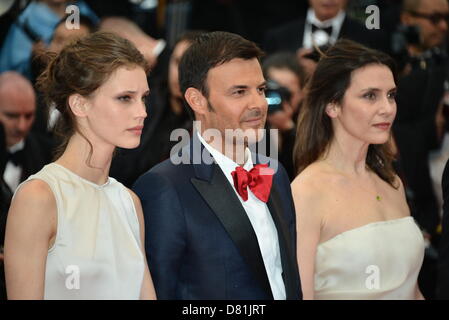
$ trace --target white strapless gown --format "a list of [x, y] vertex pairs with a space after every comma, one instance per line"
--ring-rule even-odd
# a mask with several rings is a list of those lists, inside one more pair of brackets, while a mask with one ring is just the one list
[[398, 219], [371, 223], [342, 233], [320, 244], [317, 248], [315, 264], [315, 299], [350, 299], [354, 300], [389, 299], [415, 299], [416, 288], [418, 275], [423, 261], [425, 245], [422, 233], [411, 216]]

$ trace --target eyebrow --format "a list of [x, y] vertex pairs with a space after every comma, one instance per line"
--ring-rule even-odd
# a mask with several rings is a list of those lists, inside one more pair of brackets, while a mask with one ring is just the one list
[[[246, 89], [250, 87], [247, 85], [235, 85], [233, 86], [229, 89], [231, 91], [237, 89]], [[267, 81], [265, 81], [263, 82], [256, 87], [259, 87], [257, 88], [262, 87], [267, 85]]]
[[19, 112], [11, 112], [5, 111], [4, 114], [9, 117], [18, 117], [22, 115], [27, 116], [31, 116], [36, 113], [34, 112], [27, 112], [23, 113]]
[[[138, 92], [136, 91], [131, 90], [127, 90], [119, 93], [120, 94], [135, 94]], [[149, 88], [148, 90], [147, 90], [142, 94], [144, 95], [148, 95], [150, 92]]]
[[[383, 91], [379, 88], [371, 87], [367, 88], [361, 90], [362, 92], [373, 91]], [[397, 87], [394, 87], [392, 88], [386, 91], [388, 91], [388, 92], [392, 91], [396, 91], [397, 89]]]

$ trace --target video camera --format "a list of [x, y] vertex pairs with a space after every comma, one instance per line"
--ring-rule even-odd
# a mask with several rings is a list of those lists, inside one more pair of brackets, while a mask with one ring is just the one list
[[267, 80], [267, 88], [265, 92], [265, 96], [268, 104], [268, 114], [274, 113], [283, 109], [283, 102], [291, 100], [291, 92], [286, 88], [282, 86], [274, 80]]

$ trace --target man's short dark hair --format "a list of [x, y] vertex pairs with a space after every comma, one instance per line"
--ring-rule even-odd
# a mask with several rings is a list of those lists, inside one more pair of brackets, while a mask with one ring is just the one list
[[[247, 60], [256, 59], [260, 60], [264, 53], [254, 42], [245, 39], [239, 35], [226, 32], [217, 31], [217, 32], [204, 33], [198, 36], [192, 44], [182, 56], [179, 66], [179, 76], [180, 88], [183, 95], [189, 87], [197, 88], [204, 96], [208, 97], [209, 93], [209, 89], [206, 82], [209, 70], [213, 68], [237, 58]], [[193, 117], [191, 108], [187, 107], [189, 114]]]

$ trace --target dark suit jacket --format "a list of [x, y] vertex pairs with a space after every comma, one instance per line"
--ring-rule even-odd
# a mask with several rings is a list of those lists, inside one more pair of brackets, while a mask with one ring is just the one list
[[22, 167], [22, 174], [21, 181], [25, 180], [31, 175], [36, 173], [44, 167], [44, 166], [52, 161], [52, 149], [53, 145], [49, 140], [42, 136], [32, 133], [30, 133], [25, 140], [24, 152], [26, 155], [24, 164]]
[[421, 227], [431, 234], [435, 234], [439, 221], [439, 210], [436, 197], [432, 185], [428, 158], [430, 150], [437, 148], [439, 143], [436, 134], [435, 118], [438, 106], [444, 93], [444, 82], [446, 78], [447, 62], [442, 62], [426, 70], [414, 69], [407, 75], [402, 77], [398, 82], [397, 97], [397, 113], [393, 128], [393, 132], [400, 156], [400, 168], [402, 172], [406, 188], [412, 191], [408, 197], [411, 213]]
[[[31, 175], [36, 173], [43, 168], [46, 164], [50, 163], [52, 159], [52, 155], [53, 143], [45, 137], [31, 131], [27, 137], [26, 137], [23, 151], [25, 156], [24, 157], [24, 162], [22, 166], [22, 172], [20, 182], [24, 181]], [[0, 155], [0, 174], [3, 176], [6, 163], [6, 152]]]
[[[302, 16], [302, 18], [290, 22], [268, 31], [265, 37], [264, 44], [264, 48], [268, 54], [283, 51], [295, 52], [302, 47], [306, 18]], [[370, 30], [360, 23], [347, 15], [341, 27], [338, 38], [344, 38], [358, 42], [369, 47], [388, 52], [389, 50], [389, 45], [387, 37], [381, 30]]]
[[[138, 179], [133, 189], [141, 200], [144, 212], [146, 236], [145, 244], [149, 266], [158, 298], [165, 299], [273, 299], [272, 293], [256, 236], [247, 215], [227, 179], [217, 164], [185, 164], [175, 165], [169, 159], [155, 167]], [[302, 297], [296, 258], [296, 241], [295, 214], [288, 177], [280, 166], [273, 179], [273, 187], [267, 204], [277, 229], [283, 270], [283, 277], [286, 289], [287, 299], [298, 299]], [[182, 150], [187, 152], [192, 163], [192, 143]], [[194, 134], [195, 144], [201, 147], [202, 153], [207, 152]]]

